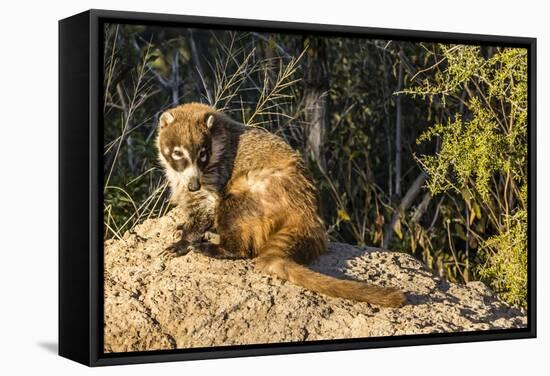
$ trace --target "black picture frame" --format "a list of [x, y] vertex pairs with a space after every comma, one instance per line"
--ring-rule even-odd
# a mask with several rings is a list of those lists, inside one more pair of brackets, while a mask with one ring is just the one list
[[[536, 39], [532, 38], [343, 26], [161, 14], [97, 10], [90, 10], [59, 21], [59, 355], [90, 366], [249, 356], [390, 347], [527, 338], [536, 338], [536, 86]], [[523, 329], [493, 330], [479, 332], [449, 333], [357, 339], [332, 340], [296, 343], [284, 343], [103, 354], [103, 253], [101, 205], [102, 201], [102, 155], [100, 151], [102, 136], [102, 115], [101, 99], [103, 26], [105, 22], [174, 26], [281, 32], [309, 32], [322, 35], [470, 44], [522, 47], [528, 49], [528, 138], [529, 142], [528, 157], [529, 192], [528, 197], [528, 327]]]

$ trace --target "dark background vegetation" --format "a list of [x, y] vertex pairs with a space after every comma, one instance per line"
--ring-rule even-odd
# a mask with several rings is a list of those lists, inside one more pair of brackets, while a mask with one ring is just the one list
[[505, 301], [518, 306], [526, 305], [527, 259], [527, 51], [523, 49], [312, 36], [149, 27], [132, 25], [107, 25], [105, 30], [104, 101], [104, 218], [106, 238], [119, 237], [146, 218], [163, 215], [168, 209], [167, 186], [157, 160], [154, 142], [158, 116], [171, 106], [194, 101], [209, 103], [249, 126], [263, 127], [283, 137], [304, 156], [322, 196], [322, 211], [331, 239], [359, 245], [371, 245], [412, 253], [438, 274], [453, 281], [485, 280]]

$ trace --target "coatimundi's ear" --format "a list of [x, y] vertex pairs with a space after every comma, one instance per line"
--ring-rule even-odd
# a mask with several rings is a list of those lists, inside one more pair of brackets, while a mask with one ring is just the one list
[[210, 114], [208, 115], [207, 116], [206, 124], [209, 130], [210, 129], [211, 129], [214, 124], [215, 118], [214, 114]]
[[159, 121], [159, 128], [162, 129], [173, 122], [175, 119], [173, 115], [170, 112], [166, 111], [160, 116]]

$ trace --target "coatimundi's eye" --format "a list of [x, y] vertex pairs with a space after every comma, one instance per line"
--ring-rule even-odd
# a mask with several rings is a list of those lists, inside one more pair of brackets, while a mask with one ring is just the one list
[[179, 159], [183, 158], [184, 155], [182, 151], [177, 149], [175, 150], [174, 150], [172, 154], [172, 158], [175, 160], [179, 160]]
[[205, 148], [202, 148], [200, 152], [199, 157], [200, 162], [206, 162], [207, 158], [207, 154]]

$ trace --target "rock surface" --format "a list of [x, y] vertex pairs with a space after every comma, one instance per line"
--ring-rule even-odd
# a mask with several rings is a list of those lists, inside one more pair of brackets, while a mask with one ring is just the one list
[[382, 286], [391, 285], [400, 287], [407, 293], [409, 304], [401, 309], [383, 308], [321, 295], [296, 286], [290, 283], [256, 273], [252, 260], [232, 261], [211, 259], [196, 253], [167, 260], [158, 257], [157, 253], [173, 241], [178, 209], [174, 209], [163, 218], [147, 220], [119, 240], [105, 241], [105, 338], [105, 352], [115, 352], [247, 344], [367, 337], [442, 332], [473, 331], [524, 327], [528, 324], [525, 312], [508, 306], [497, 299], [482, 282], [472, 282], [465, 285], [449, 283], [436, 277], [420, 262], [408, 254], [370, 248], [360, 249], [342, 243], [331, 243], [328, 252], [310, 266], [317, 271], [334, 276], [365, 281]]

